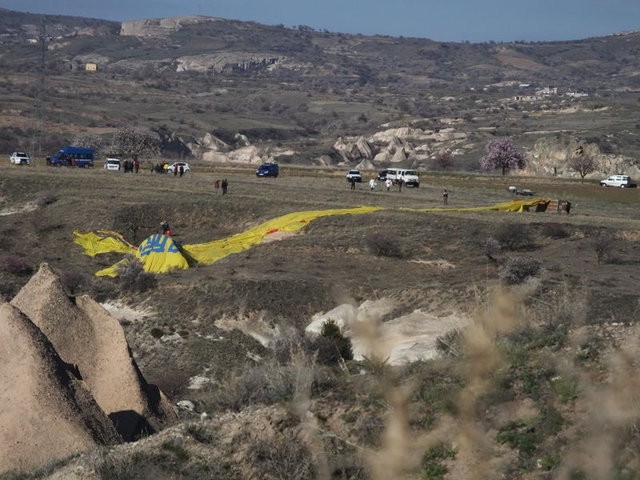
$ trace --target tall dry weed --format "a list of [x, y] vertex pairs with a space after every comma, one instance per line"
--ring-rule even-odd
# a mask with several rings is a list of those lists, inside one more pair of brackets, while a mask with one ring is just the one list
[[[612, 350], [605, 356], [606, 378], [602, 384], [592, 378], [591, 372], [580, 371], [575, 367], [581, 379], [581, 389], [583, 393], [584, 413], [579, 420], [578, 429], [580, 435], [578, 441], [568, 449], [563, 462], [555, 478], [559, 480], [572, 480], [578, 471], [587, 474], [589, 479], [634, 478], [640, 471], [640, 457], [637, 450], [638, 432], [640, 425], [640, 375], [638, 371], [638, 357], [640, 353], [640, 327], [635, 327], [624, 343], [616, 350]], [[627, 476], [621, 475], [623, 470], [627, 470]], [[635, 444], [629, 441], [635, 437]]]
[[456, 403], [458, 410], [457, 418], [451, 420], [457, 428], [456, 444], [459, 454], [455, 461], [474, 465], [469, 470], [470, 479], [489, 479], [498, 477], [491, 463], [493, 441], [483, 427], [482, 419], [478, 407], [480, 400], [494, 388], [495, 372], [503, 366], [504, 361], [496, 342], [497, 337], [514, 331], [521, 323], [521, 297], [513, 291], [498, 289], [490, 294], [486, 304], [479, 306], [474, 319], [464, 332], [464, 358], [460, 366], [466, 384], [459, 394]]
[[321, 429], [317, 419], [311, 412], [311, 390], [315, 378], [316, 366], [316, 357], [307, 355], [302, 349], [298, 348], [291, 351], [290, 362], [295, 373], [295, 387], [293, 399], [293, 406], [300, 420], [302, 439], [311, 455], [317, 480], [330, 480], [331, 474], [326, 453], [321, 436]]

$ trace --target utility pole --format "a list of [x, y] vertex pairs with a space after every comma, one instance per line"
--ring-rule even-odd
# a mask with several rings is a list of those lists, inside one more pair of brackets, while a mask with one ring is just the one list
[[47, 42], [45, 16], [43, 16], [40, 30], [39, 41], [41, 50], [40, 61], [37, 78], [37, 84], [35, 90], [35, 108], [37, 119], [37, 124], [34, 132], [32, 144], [32, 151], [37, 158], [42, 156], [42, 138], [44, 134], [45, 120], [46, 122], [44, 104], [46, 73], [46, 64]]

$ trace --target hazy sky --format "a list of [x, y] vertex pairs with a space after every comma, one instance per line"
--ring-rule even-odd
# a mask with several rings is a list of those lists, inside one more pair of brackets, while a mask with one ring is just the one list
[[195, 14], [289, 26], [307, 25], [316, 29], [340, 32], [428, 38], [443, 41], [536, 41], [578, 39], [640, 29], [640, 0], [105, 0], [0, 0], [0, 7], [29, 12], [71, 15], [116, 20], [141, 19]]

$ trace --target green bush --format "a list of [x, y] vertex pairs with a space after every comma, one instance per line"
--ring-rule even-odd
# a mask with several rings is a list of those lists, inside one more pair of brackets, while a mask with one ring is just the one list
[[310, 347], [312, 351], [316, 351], [318, 355], [318, 359], [319, 363], [327, 365], [337, 364], [340, 360], [353, 360], [353, 355], [351, 341], [342, 334], [338, 325], [332, 320], [328, 320], [322, 325], [321, 334], [312, 340]]
[[455, 457], [456, 453], [453, 448], [442, 443], [440, 443], [430, 448], [425, 454], [422, 461], [423, 477], [426, 480], [443, 480], [448, 470], [444, 462]]

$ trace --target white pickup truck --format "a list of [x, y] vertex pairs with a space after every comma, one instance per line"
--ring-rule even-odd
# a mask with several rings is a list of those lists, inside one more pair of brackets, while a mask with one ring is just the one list
[[631, 178], [627, 175], [617, 174], [619, 175], [612, 175], [605, 179], [600, 181], [600, 185], [604, 187], [636, 188], [637, 187], [636, 183], [632, 182]]

